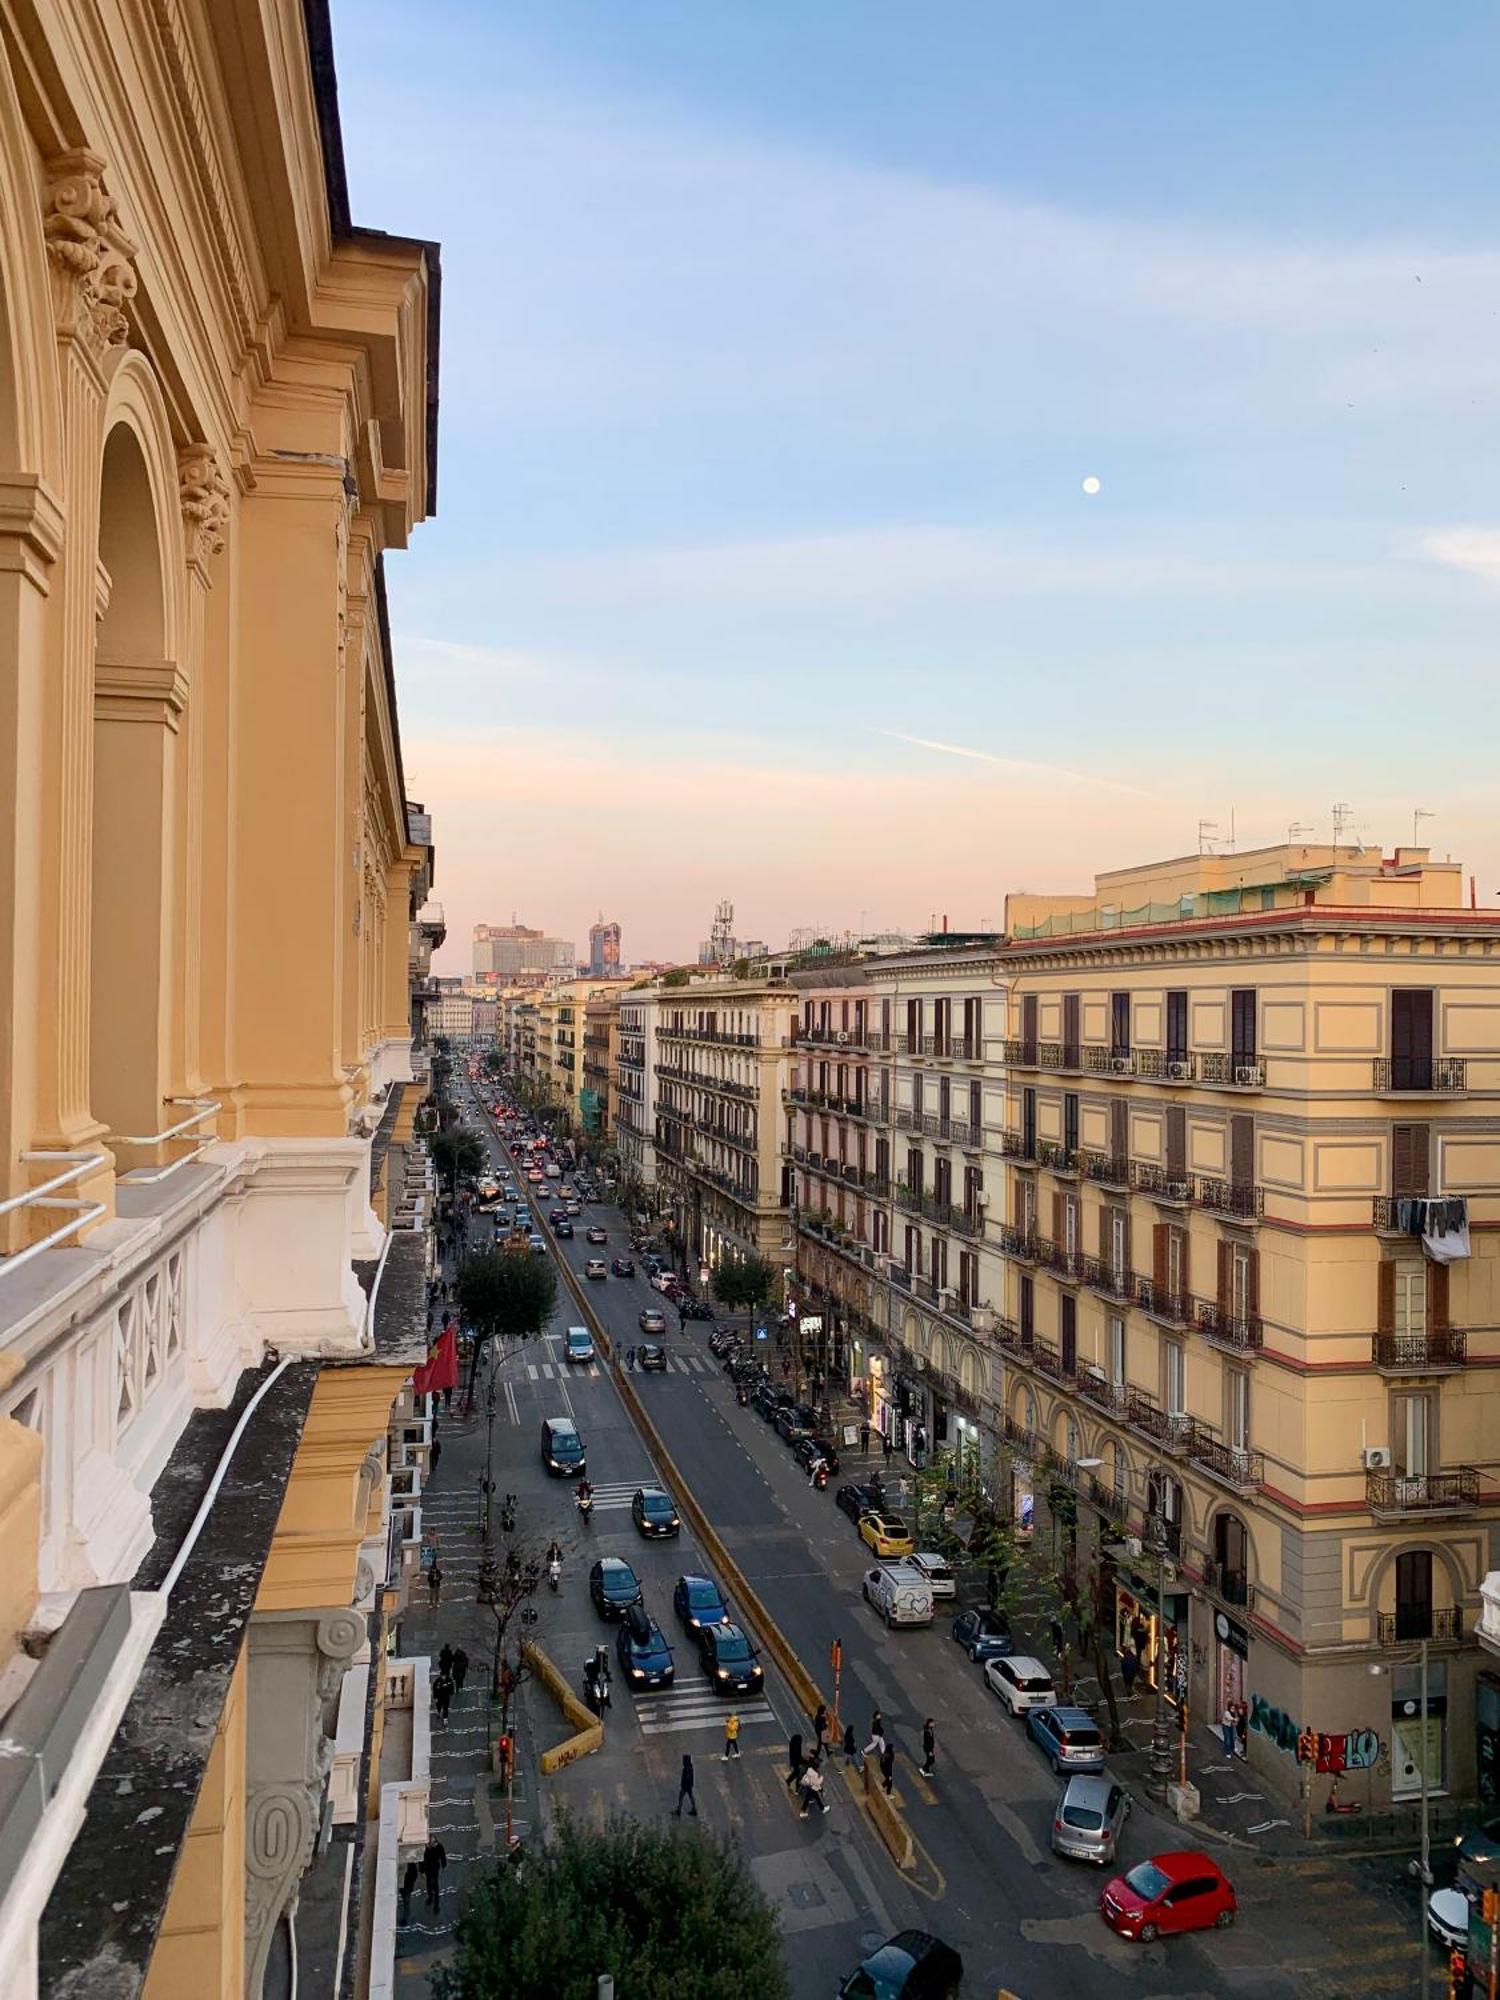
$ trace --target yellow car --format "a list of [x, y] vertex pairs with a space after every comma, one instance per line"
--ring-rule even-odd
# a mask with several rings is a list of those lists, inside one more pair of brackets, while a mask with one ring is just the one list
[[904, 1521], [897, 1517], [870, 1512], [863, 1515], [859, 1523], [859, 1535], [877, 1556], [883, 1558], [911, 1556], [915, 1551], [915, 1543]]

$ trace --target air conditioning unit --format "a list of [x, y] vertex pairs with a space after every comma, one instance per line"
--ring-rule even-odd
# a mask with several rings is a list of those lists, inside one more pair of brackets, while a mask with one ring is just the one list
[[1118, 1075], [1130, 1075], [1132, 1068], [1132, 1058], [1128, 1055], [1115, 1055], [1110, 1058], [1110, 1065], [1111, 1073]]
[[951, 1309], [956, 1306], [958, 1299], [958, 1293], [954, 1288], [943, 1287], [938, 1290], [938, 1304], [945, 1309]]
[[1361, 1453], [1361, 1459], [1364, 1470], [1389, 1471], [1392, 1465], [1392, 1455], [1389, 1447], [1365, 1447]]
[[981, 1210], [987, 1209], [991, 1198], [989, 1192], [981, 1188], [975, 1190], [974, 1199], [976, 1207]]
[[843, 1047], [848, 1045], [851, 1038], [848, 1032], [844, 1031], [839, 1031], [836, 1036], [836, 1042], [838, 1046]]
[[1166, 1074], [1169, 1080], [1182, 1081], [1191, 1081], [1191, 1062], [1180, 1060], [1173, 1060], [1166, 1063]]
[[1139, 1536], [1131, 1535], [1125, 1538], [1124, 1545], [1128, 1554], [1134, 1558], [1139, 1558], [1143, 1552], [1143, 1542]]
[[1247, 1066], [1237, 1066], [1234, 1071], [1234, 1080], [1237, 1085], [1257, 1085], [1261, 1079], [1261, 1070], [1257, 1064]]

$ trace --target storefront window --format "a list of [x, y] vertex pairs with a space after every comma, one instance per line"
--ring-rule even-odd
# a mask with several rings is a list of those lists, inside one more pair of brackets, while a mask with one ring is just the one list
[[1418, 1797], [1422, 1789], [1422, 1769], [1425, 1761], [1429, 1795], [1446, 1791], [1446, 1663], [1437, 1661], [1429, 1663], [1425, 1730], [1422, 1716], [1420, 1667], [1412, 1665], [1397, 1667], [1392, 1671], [1392, 1798], [1399, 1801]]

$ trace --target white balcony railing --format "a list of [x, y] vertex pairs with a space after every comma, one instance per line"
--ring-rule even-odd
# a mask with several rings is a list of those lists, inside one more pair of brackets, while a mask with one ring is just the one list
[[62, 1165], [62, 1170], [37, 1186], [0, 1203], [0, 1217], [21, 1212], [66, 1211], [70, 1218], [33, 1242], [0, 1259], [0, 1280], [15, 1272], [48, 1250], [59, 1246], [108, 1212], [105, 1204], [76, 1196], [57, 1193], [109, 1164], [103, 1152], [37, 1150], [21, 1154], [24, 1165]]
[[139, 1185], [162, 1181], [201, 1155], [214, 1140], [216, 1133], [201, 1134], [200, 1128], [222, 1109], [221, 1101], [192, 1097], [173, 1097], [164, 1101], [169, 1105], [190, 1108], [190, 1115], [150, 1135], [110, 1135], [110, 1144], [114, 1149], [151, 1150], [170, 1145], [184, 1145], [188, 1149], [162, 1167], [132, 1169], [120, 1177], [126, 1185]]
[[369, 2000], [394, 2000], [400, 1878], [407, 1859], [417, 1859], [428, 1838], [430, 1786], [430, 1661], [425, 1657], [392, 1659], [385, 1664], [385, 1724], [381, 1766], [379, 1837], [375, 1864]]

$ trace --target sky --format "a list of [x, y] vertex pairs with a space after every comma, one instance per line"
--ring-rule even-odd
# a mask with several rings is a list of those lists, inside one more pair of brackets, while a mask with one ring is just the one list
[[781, 942], [792, 929], [998, 925], [1008, 889], [1086, 891], [1095, 871], [1195, 850], [1204, 822], [1244, 847], [1282, 839], [1294, 823], [1329, 838], [1335, 801], [1368, 843], [1429, 842], [1477, 871], [1482, 902], [1500, 889], [1500, 826], [1494, 813], [1500, 592], [1499, 14], [1491, 4], [1264, 0], [1255, 8], [1085, 0], [1050, 8], [972, 0], [334, 0], [341, 99], [354, 219], [443, 242], [439, 512], [388, 565], [408, 790], [434, 812], [448, 972], [465, 968], [473, 922], [520, 920], [580, 941], [599, 912], [622, 923], [626, 959], [691, 957], [725, 896], [741, 936]]

